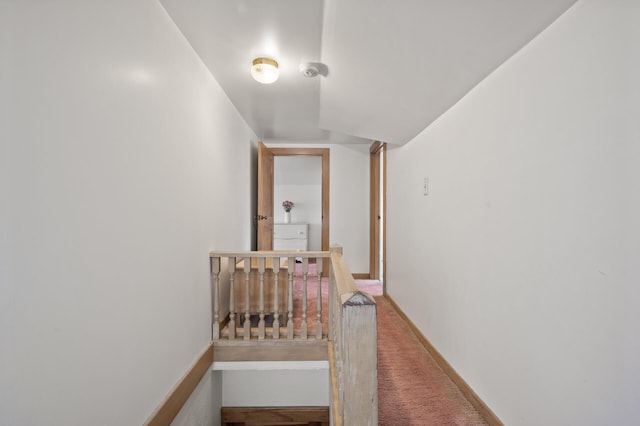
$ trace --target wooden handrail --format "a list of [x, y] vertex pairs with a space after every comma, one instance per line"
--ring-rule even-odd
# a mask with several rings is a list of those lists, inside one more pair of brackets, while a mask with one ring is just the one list
[[[228, 341], [231, 345], [236, 338], [236, 320], [240, 339], [276, 343], [282, 339], [292, 343], [304, 341], [308, 339], [327, 342], [331, 379], [332, 399], [331, 416], [334, 425], [350, 424], [367, 425], [376, 425], [378, 410], [377, 383], [377, 349], [376, 302], [369, 294], [359, 291], [343, 256], [341, 246], [332, 246], [330, 251], [299, 252], [295, 251], [263, 251], [251, 252], [229, 251], [211, 251], [211, 278], [213, 297], [213, 340], [221, 339], [220, 303], [221, 299], [221, 279], [226, 274], [229, 309]], [[293, 287], [296, 259], [300, 259], [300, 270], [302, 274], [302, 292], [300, 326], [299, 333], [294, 336], [293, 323]], [[317, 314], [315, 318], [307, 316], [307, 284], [314, 281], [314, 274], [308, 277], [309, 259], [316, 259], [317, 299]], [[328, 321], [324, 323], [321, 303], [322, 275], [322, 259], [330, 259], [328, 293]], [[272, 331], [265, 333], [265, 314], [274, 315]], [[258, 308], [250, 308], [250, 291], [253, 297], [259, 297]], [[286, 324], [286, 334], [280, 335], [279, 315]], [[252, 330], [250, 318], [253, 314], [259, 318], [257, 327]], [[287, 259], [287, 267], [274, 260], [268, 264], [269, 259]], [[236, 310], [236, 303], [245, 303], [242, 311]], [[233, 297], [237, 289], [241, 293], [239, 302]], [[324, 335], [322, 329], [323, 324], [327, 324], [328, 334]], [[268, 289], [274, 294], [265, 298]], [[245, 322], [240, 324], [242, 314]]]
[[293, 257], [322, 258], [329, 258], [331, 252], [327, 251], [221, 251], [215, 250], [210, 252], [210, 258], [219, 257], [233, 257], [242, 259], [246, 257], [259, 258], [284, 258]]
[[337, 291], [341, 298], [348, 298], [353, 293], [358, 291], [355, 281], [345, 262], [341, 253], [337, 252], [331, 252], [331, 264], [335, 280], [335, 284]]

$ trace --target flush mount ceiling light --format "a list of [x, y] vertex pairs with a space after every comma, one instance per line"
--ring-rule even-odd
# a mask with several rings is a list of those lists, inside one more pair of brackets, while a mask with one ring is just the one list
[[268, 58], [261, 57], [253, 60], [251, 70], [251, 74], [254, 79], [259, 82], [263, 84], [270, 84], [274, 82], [278, 79], [279, 73], [278, 68], [278, 64], [275, 60]]

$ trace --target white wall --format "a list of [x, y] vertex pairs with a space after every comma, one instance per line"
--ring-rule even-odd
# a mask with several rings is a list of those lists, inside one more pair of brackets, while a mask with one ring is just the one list
[[274, 223], [284, 223], [284, 210], [281, 203], [285, 200], [291, 200], [295, 204], [290, 213], [292, 223], [305, 223], [309, 224], [308, 241], [308, 250], [322, 250], [322, 158], [318, 156], [275, 156], [274, 161]]
[[229, 407], [258, 407], [281, 406], [330, 406], [329, 375], [328, 366], [320, 368], [251, 370], [222, 370], [222, 383], [223, 387], [222, 406]]
[[352, 273], [369, 273], [369, 185], [370, 181], [369, 170], [369, 145], [339, 145], [335, 144], [330, 146], [331, 150], [330, 179], [331, 194], [330, 207], [331, 220], [330, 239], [331, 243], [341, 244], [344, 248], [345, 259]]
[[221, 424], [221, 415], [223, 388], [222, 371], [209, 371], [203, 377], [194, 391], [190, 396], [174, 419], [171, 423], [172, 426], [216, 426]]
[[0, 87], [3, 108], [0, 243], [0, 424], [33, 425], [141, 424], [211, 340], [208, 253], [212, 248], [249, 249], [250, 240], [250, 141], [255, 137], [157, 1], [131, 1], [89, 2], [68, 0], [55, 2], [25, 1], [3, 2], [1, 11], [3, 36]]
[[267, 142], [268, 147], [287, 147], [296, 146], [308, 148], [330, 148], [330, 244], [341, 244], [344, 248], [345, 259], [352, 273], [369, 273], [369, 145], [311, 144], [290, 144], [276, 143], [272, 144]]
[[[631, 425], [640, 422], [640, 363], [639, 311], [640, 205], [640, 52], [638, 48], [640, 5], [637, 1], [581, 1], [406, 146], [388, 152], [388, 291], [433, 344], [507, 425]], [[422, 177], [429, 177], [430, 195], [422, 196]]]
[[[328, 362], [218, 362], [213, 365], [214, 371], [206, 373], [198, 386], [171, 424], [172, 426], [219, 425], [221, 420], [221, 407], [225, 407], [330, 406], [329, 375]], [[216, 370], [216, 365], [224, 364], [223, 368]]]

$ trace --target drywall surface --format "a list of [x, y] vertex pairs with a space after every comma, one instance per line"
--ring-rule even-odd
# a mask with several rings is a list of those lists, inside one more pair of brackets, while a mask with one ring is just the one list
[[161, 6], [156, 1], [67, 2], [2, 2], [2, 29], [12, 36], [3, 39], [0, 81], [3, 109], [0, 229], [2, 260], [0, 294], [0, 424], [17, 425], [142, 424], [210, 341], [209, 251], [215, 248], [248, 250], [250, 242], [250, 141], [256, 138]]
[[228, 407], [251, 407], [286, 406], [329, 406], [329, 376], [328, 367], [308, 370], [228, 370], [222, 371], [223, 394], [222, 405]]
[[284, 209], [282, 205], [282, 201], [289, 200], [294, 202], [294, 206], [290, 212], [291, 218], [291, 223], [305, 223], [309, 224], [308, 239], [308, 250], [322, 250], [322, 156], [275, 156], [274, 161], [274, 223], [284, 223]]
[[[442, 354], [507, 425], [567, 425], [638, 424], [640, 413], [637, 397], [640, 392], [640, 340], [638, 336], [640, 288], [640, 166], [640, 49], [639, 2], [581, 1], [406, 146], [388, 151], [388, 292]], [[423, 178], [429, 178], [429, 195], [423, 196]]]
[[[343, 246], [345, 258], [352, 273], [369, 273], [369, 145], [351, 145], [295, 143], [289, 144], [280, 143], [268, 144], [269, 147], [281, 147], [330, 148], [330, 244], [339, 244]], [[281, 215], [280, 211], [276, 210], [274, 214]]]
[[339, 145], [335, 144], [330, 146], [331, 150], [331, 217], [330, 240], [332, 244], [339, 244], [343, 246], [344, 257], [352, 273], [369, 273], [369, 150], [367, 145]]
[[221, 424], [222, 392], [223, 392], [222, 379], [222, 372], [216, 371], [209, 371], [204, 376], [190, 397], [185, 403], [182, 409], [171, 423], [172, 426], [216, 426]]

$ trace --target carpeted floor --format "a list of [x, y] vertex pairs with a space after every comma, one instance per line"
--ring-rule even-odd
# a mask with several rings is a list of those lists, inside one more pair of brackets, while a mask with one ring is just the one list
[[376, 297], [377, 306], [378, 336], [378, 377], [379, 407], [379, 425], [391, 426], [426, 425], [442, 426], [453, 425], [483, 425], [487, 424], [441, 369], [384, 297]]
[[[378, 364], [379, 426], [471, 426], [487, 424], [441, 369], [389, 303], [382, 295], [382, 284], [376, 280], [356, 280], [357, 288], [374, 296], [377, 304]], [[317, 279], [315, 275], [315, 265], [310, 265], [310, 273], [308, 283], [308, 297], [310, 301], [307, 314], [309, 334], [315, 333]], [[302, 278], [299, 264], [297, 265], [294, 289], [294, 321], [296, 333], [300, 330], [300, 318], [302, 294]], [[328, 278], [323, 278], [322, 283], [323, 314], [327, 313]], [[323, 325], [325, 333], [327, 325], [325, 321]]]
[[[308, 331], [309, 335], [315, 335], [317, 320], [317, 295], [318, 283], [315, 264], [310, 264], [309, 268], [307, 286], [307, 317]], [[294, 277], [293, 296], [293, 314], [294, 332], [297, 337], [301, 331], [303, 294], [302, 266], [297, 263]], [[321, 309], [324, 317], [323, 321], [323, 334], [326, 335], [328, 326], [326, 316], [328, 313], [328, 289], [329, 281], [325, 273], [322, 279], [321, 289], [322, 303]], [[355, 280], [359, 290], [366, 292], [374, 296], [382, 295], [382, 286], [379, 280]]]

